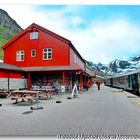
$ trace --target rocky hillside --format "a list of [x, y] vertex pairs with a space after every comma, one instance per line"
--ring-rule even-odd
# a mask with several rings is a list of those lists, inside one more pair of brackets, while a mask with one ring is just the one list
[[97, 75], [103, 77], [105, 76], [104, 72], [103, 72], [99, 69], [98, 65], [97, 65], [90, 61], [85, 60], [86, 66], [86, 70], [87, 72], [91, 72], [96, 71], [96, 77]]
[[[11, 39], [11, 38], [21, 31], [22, 29], [16, 22], [16, 21], [11, 18], [6, 11], [5, 11], [1, 9], [0, 10], [0, 46], [1, 46]], [[3, 57], [3, 53], [1, 48], [0, 50], [0, 59], [4, 58]]]

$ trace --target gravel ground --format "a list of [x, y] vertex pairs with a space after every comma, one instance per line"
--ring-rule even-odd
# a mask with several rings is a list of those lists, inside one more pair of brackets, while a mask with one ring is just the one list
[[14, 105], [12, 103], [13, 101], [9, 99], [1, 99], [0, 103], [2, 103], [2, 107], [0, 107], [0, 135], [3, 136], [36, 136], [34, 135], [43, 136], [49, 136], [77, 134], [88, 135], [94, 134], [95, 135], [119, 135], [117, 134], [124, 135], [140, 135], [140, 118], [139, 120], [140, 112], [140, 106], [136, 104], [140, 104], [140, 98], [128, 98], [128, 96], [134, 96], [124, 91], [122, 93], [120, 89], [109, 88], [102, 85], [100, 92], [95, 85], [90, 88], [90, 90], [81, 94], [80, 94], [78, 98], [70, 99], [68, 101], [67, 97], [70, 95], [62, 95], [60, 99], [63, 103], [56, 103], [56, 100], [58, 100], [58, 96], [54, 96], [52, 100], [41, 100], [38, 106], [43, 106], [43, 110], [37, 110], [31, 111], [30, 109], [31, 105], [26, 103], [22, 104]]

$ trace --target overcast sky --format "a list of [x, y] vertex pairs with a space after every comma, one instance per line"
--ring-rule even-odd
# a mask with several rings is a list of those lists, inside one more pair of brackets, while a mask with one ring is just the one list
[[100, 62], [106, 64], [115, 59], [119, 59], [126, 60], [136, 55], [140, 55], [140, 6], [135, 5], [122, 6], [112, 5], [108, 6], [102, 5], [54, 5], [51, 6], [47, 5], [28, 5], [30, 4], [22, 5], [10, 5], [0, 5], [0, 8], [6, 10], [11, 17], [16, 20], [17, 23], [24, 29], [33, 23], [33, 22], [42, 26], [70, 40], [85, 60], [89, 60], [95, 63]]

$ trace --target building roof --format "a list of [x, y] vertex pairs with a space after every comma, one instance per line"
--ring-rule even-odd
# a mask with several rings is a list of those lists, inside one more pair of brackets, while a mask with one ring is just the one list
[[21, 71], [23, 70], [19, 67], [13, 65], [1, 63], [0, 61], [0, 69], [11, 70], [17, 71]]
[[4, 45], [2, 47], [3, 51], [4, 50], [17, 40], [26, 33], [30, 31], [36, 31], [40, 30], [58, 39], [68, 44], [69, 44], [70, 47], [74, 50], [84, 63], [85, 63], [84, 59], [82, 57], [71, 42], [71, 41], [53, 32], [41, 26], [34, 23], [32, 24], [24, 30], [22, 31], [14, 37]]
[[[0, 69], [9, 70], [17, 71], [28, 72], [44, 72], [42, 71], [46, 72], [55, 71], [53, 72], [58, 71], [77, 71], [81, 72], [80, 71], [82, 72], [81, 68], [73, 66], [51, 66], [37, 67], [27, 67], [21, 68], [13, 65], [1, 63], [0, 61]], [[87, 75], [88, 75], [92, 77], [94, 77], [93, 74], [94, 73], [88, 73], [84, 71], [83, 72]]]
[[43, 67], [30, 67], [22, 68], [22, 70], [27, 71], [33, 71], [31, 72], [36, 71], [63, 71], [61, 70], [68, 71], [74, 71], [81, 70], [81, 69], [76, 67], [70, 66], [47, 66]]
[[26, 33], [28, 32], [41, 30], [42, 31], [60, 40], [64, 42], [69, 44], [71, 42], [69, 40], [51, 31], [45, 28], [34, 23], [32, 24], [24, 30], [20, 32], [20, 33], [15, 36], [9, 41], [4, 45], [3, 44], [2, 48], [5, 49], [8, 47], [18, 39]]
[[1, 63], [0, 61], [0, 69], [8, 70], [21, 71], [26, 72], [30, 72], [45, 71], [63, 71], [61, 70], [68, 71], [80, 71], [81, 69], [77, 67], [69, 66], [52, 66], [38, 67], [29, 67], [21, 68], [13, 65]]

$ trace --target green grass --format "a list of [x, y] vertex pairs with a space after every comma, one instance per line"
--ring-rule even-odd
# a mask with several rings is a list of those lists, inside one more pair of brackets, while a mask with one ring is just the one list
[[3, 58], [4, 54], [2, 49], [0, 49], [0, 59], [3, 60]]
[[2, 37], [0, 37], [0, 46], [3, 45], [9, 41], [9, 39], [6, 39]]
[[2, 46], [9, 41], [7, 40], [9, 39], [7, 39], [0, 37], [0, 59], [4, 60], [3, 59], [4, 54], [2, 48], [1, 50], [1, 46]]
[[[7, 31], [7, 29], [1, 26], [0, 27], [0, 59], [3, 59], [3, 53], [4, 55], [2, 48], [1, 50], [1, 46], [2, 46], [8, 42], [11, 38], [13, 35], [12, 33]], [[5, 34], [9, 36], [8, 38], [3, 37], [3, 34]]]

